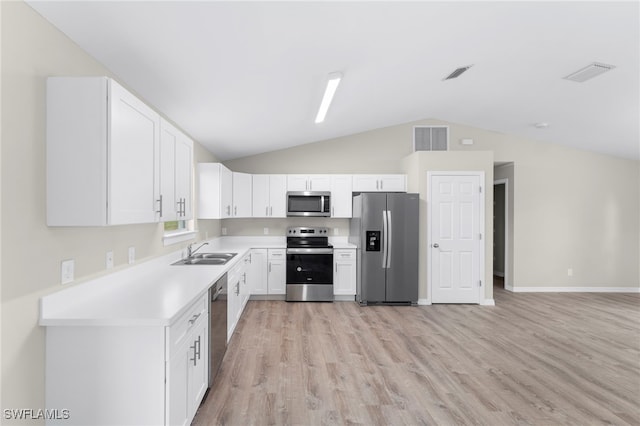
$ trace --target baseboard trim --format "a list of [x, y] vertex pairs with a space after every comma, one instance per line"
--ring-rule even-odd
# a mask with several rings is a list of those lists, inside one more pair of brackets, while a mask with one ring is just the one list
[[506, 290], [514, 292], [575, 292], [598, 293], [640, 293], [640, 287], [521, 287], [505, 286]]
[[431, 301], [428, 299], [418, 299], [418, 300], [417, 304], [421, 306], [431, 305]]
[[481, 301], [480, 305], [487, 306], [495, 306], [495, 300], [493, 299], [483, 299], [485, 300]]

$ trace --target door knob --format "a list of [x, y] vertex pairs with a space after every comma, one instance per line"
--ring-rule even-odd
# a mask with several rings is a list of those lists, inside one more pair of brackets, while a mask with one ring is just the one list
[[439, 244], [438, 243], [434, 243], [433, 246], [434, 248], [438, 248], [439, 246]]

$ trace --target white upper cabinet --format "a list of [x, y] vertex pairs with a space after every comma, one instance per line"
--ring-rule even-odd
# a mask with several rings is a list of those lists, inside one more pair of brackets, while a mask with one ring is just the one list
[[192, 218], [192, 198], [191, 194], [193, 159], [193, 141], [165, 120], [161, 119], [160, 154], [160, 194], [161, 204], [160, 221], [187, 220]]
[[406, 192], [406, 175], [402, 174], [396, 175], [353, 175], [353, 192]]
[[277, 217], [282, 218], [286, 217], [286, 200], [287, 184], [285, 175], [253, 175], [252, 179], [252, 190], [253, 194], [252, 203], [252, 217]]
[[244, 218], [252, 216], [252, 174], [234, 172], [232, 173], [233, 199], [233, 206], [232, 217]]
[[105, 77], [49, 77], [47, 83], [47, 225], [52, 226], [98, 226], [155, 222], [159, 220], [160, 119], [159, 115], [113, 80]]
[[352, 218], [352, 175], [331, 175], [331, 217], [338, 218]]
[[287, 191], [331, 191], [331, 175], [287, 175]]
[[232, 213], [233, 181], [233, 174], [230, 170], [220, 163], [198, 163], [198, 218], [205, 219], [221, 219], [231, 217]]

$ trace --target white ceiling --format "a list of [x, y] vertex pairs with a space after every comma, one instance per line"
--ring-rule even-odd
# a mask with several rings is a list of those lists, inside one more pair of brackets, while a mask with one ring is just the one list
[[[30, 5], [118, 76], [126, 84], [223, 160], [225, 160], [422, 119], [433, 118], [640, 160], [640, 61], [639, 2], [262, 2], [164, 1], [159, 2], [29, 1]], [[324, 124], [313, 124], [328, 73], [338, 70], [345, 74]], [[616, 69], [581, 84], [561, 78], [593, 62], [615, 65]], [[472, 68], [456, 80], [442, 81], [455, 68], [472, 64]], [[550, 123], [546, 130], [533, 127], [536, 122]]]

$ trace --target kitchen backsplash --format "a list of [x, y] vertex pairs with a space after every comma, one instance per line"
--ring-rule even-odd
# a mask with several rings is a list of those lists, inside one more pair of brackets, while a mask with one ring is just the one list
[[274, 219], [270, 218], [260, 219], [251, 218], [237, 219], [225, 219], [221, 220], [221, 226], [223, 236], [226, 227], [226, 235], [231, 236], [261, 236], [265, 235], [265, 229], [268, 229], [268, 235], [275, 236], [285, 236], [287, 227], [292, 226], [322, 226], [330, 228], [330, 236], [348, 236], [349, 232], [349, 219], [313, 218], [304, 218], [288, 218]]

